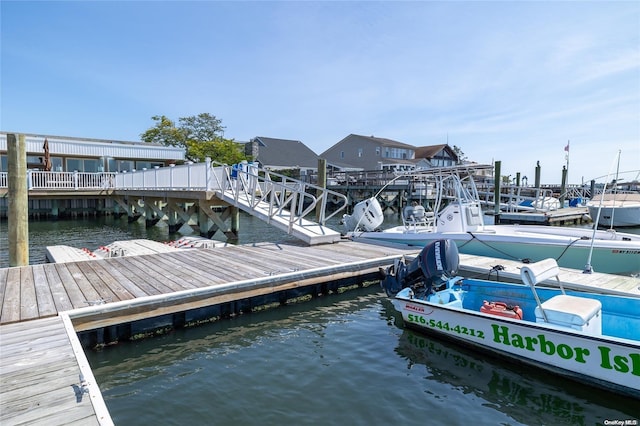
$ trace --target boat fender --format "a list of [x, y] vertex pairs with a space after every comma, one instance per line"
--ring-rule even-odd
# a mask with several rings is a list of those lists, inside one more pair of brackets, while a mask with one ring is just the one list
[[521, 308], [517, 305], [512, 305], [502, 302], [489, 302], [485, 300], [480, 310], [481, 312], [494, 315], [501, 316], [514, 319], [523, 319], [523, 313]]

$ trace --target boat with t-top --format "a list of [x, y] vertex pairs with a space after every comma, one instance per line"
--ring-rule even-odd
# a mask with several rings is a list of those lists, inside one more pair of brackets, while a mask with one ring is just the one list
[[432, 208], [428, 212], [421, 203], [404, 207], [402, 213], [403, 225], [382, 229], [384, 215], [380, 204], [375, 196], [358, 203], [350, 215], [344, 215], [342, 223], [347, 237], [353, 240], [424, 246], [433, 241], [444, 238], [453, 240], [461, 253], [533, 262], [548, 258], [554, 258], [560, 266], [589, 272], [593, 271], [626, 275], [640, 274], [640, 235], [592, 228], [528, 225], [489, 225], [484, 223], [484, 216], [471, 173], [464, 174], [458, 169], [448, 171], [441, 168], [438, 172], [419, 172], [401, 175], [403, 179], [422, 180], [435, 192], [432, 202]]

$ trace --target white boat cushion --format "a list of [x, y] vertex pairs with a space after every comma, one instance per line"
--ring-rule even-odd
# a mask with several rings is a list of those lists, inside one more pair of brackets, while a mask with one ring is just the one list
[[[601, 302], [597, 300], [593, 299], [579, 297], [566, 295], [556, 295], [542, 304], [542, 308], [548, 319], [551, 323], [560, 323], [571, 324], [581, 326], [585, 324], [589, 321], [601, 311]], [[542, 317], [538, 307], [536, 309], [536, 317]]]
[[548, 258], [535, 263], [524, 266], [521, 269], [520, 275], [522, 280], [526, 285], [533, 286], [548, 279], [558, 276], [560, 271], [556, 260], [552, 258]]

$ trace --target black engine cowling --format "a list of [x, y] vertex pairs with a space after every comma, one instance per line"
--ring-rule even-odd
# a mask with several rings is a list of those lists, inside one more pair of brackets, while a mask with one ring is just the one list
[[389, 297], [393, 296], [404, 288], [412, 286], [415, 287], [424, 286], [428, 294], [434, 286], [438, 287], [442, 283], [446, 281], [457, 273], [459, 265], [459, 254], [456, 244], [452, 240], [446, 239], [434, 241], [423, 248], [419, 255], [410, 263], [407, 266], [404, 261], [400, 260], [386, 270], [384, 279], [382, 280], [381, 285]]

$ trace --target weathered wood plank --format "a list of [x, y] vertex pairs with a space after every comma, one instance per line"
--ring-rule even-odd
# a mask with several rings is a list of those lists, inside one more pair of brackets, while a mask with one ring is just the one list
[[86, 279], [91, 285], [98, 295], [98, 300], [111, 301], [116, 301], [120, 300], [109, 286], [103, 281], [102, 276], [96, 273], [90, 265], [90, 264], [94, 262], [78, 262], [76, 265]]
[[69, 265], [74, 265], [71, 263], [63, 263], [61, 264], [55, 264], [56, 270], [62, 284], [63, 284], [65, 291], [68, 296], [73, 308], [78, 308], [87, 306], [87, 298], [82, 291], [80, 287], [69, 269]]
[[56, 265], [48, 264], [44, 266], [44, 270], [51, 293], [57, 312], [61, 312], [72, 309], [73, 305], [69, 295], [62, 282]]
[[[226, 256], [200, 251], [187, 255], [183, 254], [181, 258], [186, 265], [197, 270], [203, 270], [203, 265], [207, 273], [219, 278], [223, 282], [231, 282], [245, 279], [256, 276], [263, 275], [262, 270], [258, 270], [251, 264], [243, 264], [242, 267], [229, 267], [229, 265], [237, 265], [237, 262], [234, 262]], [[211, 282], [217, 283], [217, 280]]]
[[[244, 264], [240, 267], [237, 262], [234, 262], [227, 257], [223, 255], [212, 256], [204, 253], [197, 253], [181, 254], [183, 255], [174, 254], [175, 257], [181, 256], [179, 259], [190, 269], [202, 272], [203, 270], [208, 275], [213, 276], [209, 285], [221, 282], [230, 282], [245, 279], [249, 277], [253, 277], [257, 275], [259, 271], [252, 272], [254, 268], [252, 264]], [[235, 265], [235, 267], [230, 267], [230, 265]]]
[[[103, 404], [101, 395], [76, 392], [80, 390], [80, 366], [62, 318], [57, 316], [45, 319], [35, 320], [0, 326], [0, 342], [2, 354], [0, 358], [0, 424], [45, 424], [49, 425], [84, 424], [99, 424], [92, 400], [98, 401]], [[104, 424], [112, 424], [111, 420], [103, 414]], [[77, 339], [74, 333], [72, 338]]]
[[43, 317], [55, 315], [57, 314], [57, 310], [53, 298], [52, 294], [44, 268], [44, 264], [32, 265], [33, 278], [36, 294], [39, 317]]
[[158, 273], [154, 268], [156, 267], [155, 263], [165, 263], [164, 257], [159, 261], [154, 256], [150, 259], [145, 256], [133, 256], [126, 258], [122, 258], [124, 264], [126, 262], [131, 271], [135, 267], [137, 275], [143, 279], [149, 284], [157, 288], [160, 293], [165, 293], [179, 291], [189, 288], [194, 288], [194, 286], [187, 283], [180, 283], [180, 276], [175, 273]]
[[7, 286], [3, 303], [2, 313], [0, 319], [0, 323], [8, 323], [15, 322], [20, 320], [20, 268], [18, 267], [8, 268], [7, 277]]
[[[146, 275], [144, 270], [142, 270], [134, 263], [131, 261], [136, 258], [134, 256], [130, 257], [112, 258], [110, 260], [113, 262], [114, 266], [120, 268], [121, 272], [126, 275], [140, 287], [150, 294], [162, 294], [172, 292], [171, 288], [166, 286], [162, 283], [150, 278]], [[161, 257], [156, 260], [161, 262]], [[159, 256], [163, 256], [161, 253]]]
[[[26, 325], [31, 327], [24, 329], [17, 327], [11, 330], [11, 334], [5, 334], [4, 329], [0, 327], [0, 337], [3, 350], [10, 350], [13, 345], [20, 347], [25, 340], [35, 345], [39, 340], [46, 339], [59, 339], [67, 336], [59, 334], [59, 325], [55, 324], [43, 324], [36, 327], [29, 321], [13, 324], [11, 325]], [[5, 352], [1, 358], [4, 358]], [[4, 360], [0, 359], [0, 363]]]
[[170, 256], [164, 256], [161, 262], [156, 261], [153, 257], [142, 256], [135, 259], [131, 259], [132, 263], [137, 265], [140, 269], [145, 271], [148, 276], [170, 288], [174, 291], [196, 288], [202, 285], [199, 279], [179, 262], [175, 262]]
[[79, 288], [83, 295], [85, 300], [85, 306], [92, 303], [96, 302], [102, 299], [101, 295], [95, 289], [89, 279], [85, 276], [80, 268], [79, 264], [84, 262], [73, 262], [65, 264], [74, 281]]
[[114, 296], [114, 300], [129, 300], [135, 298], [135, 296], [117, 280], [114, 277], [109, 271], [105, 270], [102, 262], [86, 262], [85, 265], [92, 275], [98, 276], [103, 283], [110, 291]]
[[171, 257], [176, 263], [184, 265], [184, 269], [190, 275], [199, 277], [202, 281], [204, 285], [214, 285], [218, 283], [228, 282], [229, 279], [237, 276], [237, 268], [225, 268], [228, 274], [217, 272], [215, 268], [211, 267], [220, 262], [220, 258], [213, 262], [211, 257], [203, 256], [202, 250], [181, 250], [176, 253], [172, 253]]
[[129, 294], [133, 297], [141, 297], [149, 295], [145, 290], [141, 288], [132, 281], [117, 268], [112, 266], [110, 260], [98, 262], [91, 262], [91, 265], [97, 273], [103, 274], [104, 276], [108, 276], [110, 280], [123, 289], [122, 291], [118, 290], [114, 290], [123, 298], [120, 300], [126, 300], [124, 297], [125, 292]]

